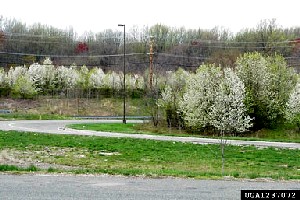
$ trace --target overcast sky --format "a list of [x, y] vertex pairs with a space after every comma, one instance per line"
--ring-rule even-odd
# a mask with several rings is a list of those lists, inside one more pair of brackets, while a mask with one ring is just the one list
[[146, 0], [66, 0], [3, 0], [0, 5], [0, 15], [9, 18], [15, 18], [29, 25], [39, 22], [43, 24], [51, 25], [58, 28], [65, 29], [69, 27], [73, 27], [75, 31], [81, 34], [86, 31], [98, 32], [107, 29], [121, 29], [117, 25], [121, 23], [130, 28], [136, 25], [140, 27], [153, 25], [159, 23], [173, 27], [177, 27], [210, 29], [216, 26], [222, 27], [231, 31], [236, 32], [246, 28], [254, 28], [262, 20], [275, 18], [277, 23], [283, 27], [289, 27], [300, 26], [300, 0], [215, 0]]

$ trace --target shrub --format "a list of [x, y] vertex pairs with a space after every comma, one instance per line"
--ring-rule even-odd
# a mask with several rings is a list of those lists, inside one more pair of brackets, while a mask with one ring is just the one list
[[291, 93], [289, 97], [289, 99], [287, 103], [286, 104], [287, 107], [286, 111], [285, 116], [288, 122], [298, 125], [297, 126], [300, 131], [300, 81], [298, 78], [298, 81], [295, 87]]
[[37, 95], [37, 90], [35, 87], [34, 83], [30, 78], [28, 74], [26, 74], [22, 76], [19, 76], [12, 88], [12, 95], [17, 98], [22, 98], [27, 99], [32, 98]]
[[190, 74], [182, 69], [180, 67], [176, 72], [170, 73], [169, 74], [167, 80], [167, 84], [163, 90], [162, 91], [161, 95], [161, 99], [159, 99], [157, 103], [159, 107], [163, 109], [165, 114], [165, 118], [169, 127], [182, 127], [183, 123], [182, 114], [179, 109], [179, 102], [183, 96], [185, 90], [186, 82], [186, 81]]
[[188, 79], [186, 92], [184, 94], [182, 99], [179, 103], [179, 107], [182, 113], [186, 124], [194, 129], [213, 128], [225, 133], [226, 132], [243, 132], [252, 126], [250, 117], [246, 113], [246, 108], [244, 104], [245, 96], [245, 89], [243, 83], [231, 69], [225, 69], [222, 72], [221, 68], [214, 65], [202, 65], [197, 71], [195, 75]]
[[236, 66], [236, 72], [245, 85], [246, 89], [246, 96], [245, 103], [247, 108], [247, 112], [254, 120], [254, 125], [255, 129], [260, 129], [264, 127], [270, 128], [280, 122], [284, 118], [286, 105], [289, 97], [289, 94], [295, 84], [295, 74], [287, 65], [283, 57], [277, 55], [268, 57], [264, 57], [259, 53], [247, 53], [237, 59]]

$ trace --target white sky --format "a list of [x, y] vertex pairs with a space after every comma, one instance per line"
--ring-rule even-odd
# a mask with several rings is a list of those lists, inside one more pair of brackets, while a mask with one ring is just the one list
[[159, 23], [173, 27], [177, 27], [210, 29], [216, 26], [222, 27], [231, 31], [236, 32], [245, 28], [254, 28], [262, 20], [275, 18], [277, 23], [283, 27], [289, 27], [300, 26], [300, 0], [220, 0], [182, 0], [184, 1], [173, 0], [96, 0], [3, 0], [0, 5], [0, 15], [9, 18], [15, 18], [29, 25], [39, 22], [43, 24], [51, 25], [58, 28], [65, 29], [71, 26], [74, 30], [80, 34], [86, 31], [98, 32], [107, 29], [121, 29], [118, 24], [126, 24], [126, 29], [131, 28], [135, 25], [140, 27], [153, 25]]

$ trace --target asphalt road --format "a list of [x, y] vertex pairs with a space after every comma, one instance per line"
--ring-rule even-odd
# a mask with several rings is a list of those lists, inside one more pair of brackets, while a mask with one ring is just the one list
[[[218, 139], [187, 137], [160, 136], [143, 134], [127, 134], [106, 132], [102, 132], [83, 130], [76, 130], [65, 128], [66, 124], [81, 123], [111, 123], [122, 122], [119, 120], [20, 120], [16, 121], [0, 121], [0, 130], [12, 130], [25, 131], [46, 133], [59, 134], [68, 134], [87, 135], [91, 135], [109, 137], [126, 137], [157, 140], [167, 141], [171, 141], [190, 142], [196, 144], [211, 144], [220, 142]], [[227, 144], [238, 145], [254, 145], [260, 147], [272, 147], [283, 148], [300, 149], [300, 143], [271, 142], [261, 141], [245, 141], [231, 140], [227, 140]], [[129, 120], [126, 122], [142, 123], [142, 120]]]
[[290, 190], [300, 190], [300, 182], [277, 182], [263, 181], [259, 182], [249, 181], [226, 181], [181, 179], [172, 178], [156, 179], [133, 177], [109, 176], [105, 175], [98, 176], [42, 175], [8, 175], [2, 174], [0, 177], [0, 199], [9, 200], [73, 200], [114, 199], [123, 200], [127, 199], [146, 200], [155, 199], [162, 200], [173, 199], [171, 200], [180, 199], [186, 200], [195, 199], [228, 199], [232, 200], [241, 198], [241, 190], [265, 189]]

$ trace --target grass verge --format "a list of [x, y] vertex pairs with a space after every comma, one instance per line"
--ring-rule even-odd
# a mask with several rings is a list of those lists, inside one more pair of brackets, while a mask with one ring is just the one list
[[[64, 169], [50, 167], [45, 172], [50, 172], [65, 171], [73, 173], [103, 173], [129, 175], [164, 176], [203, 178], [222, 178], [221, 169], [221, 157], [219, 145], [196, 145], [188, 143], [146, 140], [127, 138], [110, 138], [90, 136], [60, 135], [56, 135], [33, 133], [10, 131], [0, 131], [0, 171], [27, 171], [23, 168], [7, 166], [6, 160], [22, 160], [22, 163], [27, 162], [31, 164], [31, 168], [40, 171], [33, 163], [45, 163], [52, 164], [56, 166], [69, 166], [74, 168]], [[225, 156], [226, 161], [224, 175], [239, 178], [252, 178], [293, 179], [300, 180], [300, 150], [294, 150], [270, 148], [258, 149], [252, 146], [227, 146]], [[6, 152], [4, 156], [1, 152]]]
[[[172, 129], [164, 127], [153, 127], [152, 124], [133, 124], [129, 123], [125, 124], [119, 123], [84, 123], [82, 124], [72, 124], [67, 127], [80, 130], [91, 130], [98, 131], [113, 132], [135, 134], [149, 134], [160, 135], [177, 136], [186, 137], [190, 136], [199, 137], [206, 137], [217, 138], [213, 135], [192, 134], [183, 130]], [[263, 141], [286, 142], [295, 142], [300, 143], [300, 134], [294, 131], [292, 127], [282, 125], [282, 126], [272, 130], [265, 129], [258, 131], [250, 133], [243, 134], [238, 137], [227, 137], [227, 139], [252, 141], [265, 140]]]

